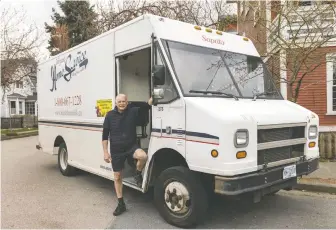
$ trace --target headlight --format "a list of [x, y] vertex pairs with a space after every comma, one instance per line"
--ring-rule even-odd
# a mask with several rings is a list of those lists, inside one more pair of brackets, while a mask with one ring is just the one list
[[248, 130], [237, 130], [235, 134], [235, 135], [234, 141], [235, 147], [246, 147], [248, 145], [249, 139]]
[[317, 126], [315, 125], [311, 126], [310, 126], [308, 131], [308, 135], [309, 139], [313, 139], [317, 138], [318, 132]]

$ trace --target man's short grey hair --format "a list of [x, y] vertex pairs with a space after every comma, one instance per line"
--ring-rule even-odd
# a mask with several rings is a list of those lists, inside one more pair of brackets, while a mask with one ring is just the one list
[[116, 96], [116, 100], [117, 102], [120, 98], [124, 97], [126, 100], [127, 102], [127, 96], [124, 94], [119, 94]]

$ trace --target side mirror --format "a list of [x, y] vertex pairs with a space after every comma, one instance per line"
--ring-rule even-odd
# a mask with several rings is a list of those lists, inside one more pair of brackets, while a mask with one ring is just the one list
[[165, 83], [165, 67], [162, 65], [154, 65], [153, 68], [153, 81], [154, 85], [164, 85]]
[[154, 88], [153, 94], [153, 98], [158, 99], [163, 99], [164, 97], [164, 90], [161, 88], [156, 88], [155, 90]]
[[153, 102], [152, 102], [155, 107], [158, 103], [158, 99], [163, 99], [164, 97], [164, 89], [160, 88], [155, 88], [153, 91], [152, 96]]

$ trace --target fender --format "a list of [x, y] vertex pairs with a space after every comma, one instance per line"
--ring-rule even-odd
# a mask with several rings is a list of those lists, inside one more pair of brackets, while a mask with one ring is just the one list
[[171, 148], [162, 148], [157, 150], [154, 154], [152, 154], [148, 161], [146, 165], [146, 171], [145, 169], [146, 174], [144, 177], [144, 186], [143, 191], [144, 193], [148, 191], [149, 185], [153, 175], [153, 171], [155, 164], [155, 160], [157, 157], [164, 156], [164, 157], [170, 155], [169, 158], [172, 161], [167, 161], [167, 164], [163, 166], [163, 170], [170, 167], [175, 166], [181, 166], [181, 165], [186, 167], [189, 168], [188, 164], [186, 160], [182, 154], [176, 150]]

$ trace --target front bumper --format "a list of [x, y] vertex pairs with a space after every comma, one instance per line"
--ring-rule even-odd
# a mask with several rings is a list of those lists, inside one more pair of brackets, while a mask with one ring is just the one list
[[268, 190], [269, 193], [276, 190], [288, 188], [293, 186], [297, 181], [297, 177], [309, 174], [318, 169], [319, 161], [320, 159], [316, 158], [314, 159], [298, 162], [296, 164], [296, 176], [288, 179], [283, 179], [283, 173], [284, 169], [288, 164], [258, 172], [246, 174], [241, 176], [231, 177], [215, 176], [215, 193], [226, 195], [238, 195], [244, 193], [251, 192], [259, 190]]

